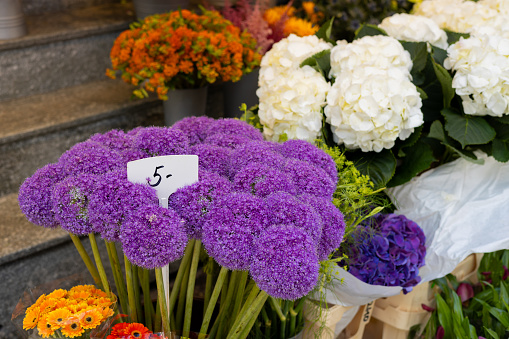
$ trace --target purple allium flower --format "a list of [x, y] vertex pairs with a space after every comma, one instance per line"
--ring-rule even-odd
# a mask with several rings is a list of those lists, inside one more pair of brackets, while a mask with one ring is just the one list
[[178, 259], [183, 255], [188, 239], [180, 218], [175, 211], [161, 207], [152, 205], [147, 205], [140, 208], [134, 213], [133, 212], [122, 226], [120, 236], [123, 250], [127, 258], [135, 265], [149, 269], [153, 269], [158, 267], [162, 267]]
[[247, 138], [251, 140], [262, 141], [264, 140], [261, 132], [257, 129], [246, 122], [241, 120], [234, 119], [228, 118], [223, 119], [219, 119], [215, 120], [212, 124], [208, 126], [207, 136], [211, 136], [216, 134], [239, 135]]
[[18, 196], [18, 200], [20, 208], [29, 221], [37, 225], [51, 228], [59, 226], [52, 209], [51, 193], [54, 186], [59, 182], [64, 179], [64, 172], [60, 164], [49, 164], [37, 170], [31, 177], [26, 179], [20, 187]]
[[86, 141], [77, 144], [72, 147], [60, 157], [59, 162], [68, 175], [77, 175], [81, 173], [91, 174], [95, 174], [99, 175], [124, 166], [125, 164], [122, 157], [119, 152], [115, 151], [104, 146], [97, 142], [90, 141]]
[[156, 192], [153, 188], [145, 185], [132, 183], [128, 181], [126, 169], [119, 169], [108, 173], [102, 176], [98, 182], [95, 190], [90, 196], [88, 205], [89, 219], [94, 228], [94, 232], [100, 233], [103, 238], [109, 241], [119, 241], [120, 228], [125, 219], [129, 214], [134, 212], [140, 207], [148, 205], [158, 205], [158, 200]]
[[206, 222], [203, 228], [202, 240], [205, 248], [210, 256], [214, 258], [220, 265], [232, 270], [245, 270], [249, 269], [254, 246], [254, 241], [267, 226], [267, 217], [269, 213], [263, 199], [246, 193], [231, 193], [215, 201], [208, 214]]
[[320, 216], [323, 224], [323, 230], [321, 238], [317, 248], [318, 257], [319, 261], [327, 260], [330, 253], [339, 248], [342, 241], [345, 230], [344, 216], [334, 204], [330, 200], [312, 195], [308, 194], [297, 197], [302, 201], [312, 206]]
[[128, 162], [146, 158], [150, 157], [151, 156], [141, 150], [132, 148], [120, 152], [121, 155], [125, 164], [129, 163]]
[[241, 135], [216, 134], [209, 136], [203, 142], [207, 144], [234, 149], [241, 145], [245, 144], [252, 141], [252, 140], [248, 138]]
[[89, 198], [101, 176], [90, 174], [81, 174], [77, 176], [69, 176], [55, 185], [52, 194], [51, 199], [53, 203], [53, 210], [55, 214], [55, 218], [62, 228], [71, 233], [77, 235], [85, 235], [94, 232], [92, 225], [89, 218], [88, 210]]
[[317, 282], [319, 271], [319, 264], [315, 248], [314, 242], [305, 231], [294, 226], [282, 225], [274, 225], [262, 232], [255, 244], [255, 249], [253, 253], [253, 258], [250, 270], [250, 274], [258, 286], [272, 296], [278, 298], [293, 300], [297, 299], [306, 295], [313, 289]]
[[285, 158], [280, 153], [276, 152], [273, 143], [262, 141], [253, 141], [246, 144], [238, 146], [232, 153], [228, 164], [229, 168], [228, 171], [230, 178], [234, 177], [238, 171], [247, 165], [254, 163], [261, 163], [274, 168], [282, 168], [285, 163]]
[[314, 145], [304, 140], [289, 140], [280, 145], [280, 151], [286, 158], [293, 158], [313, 164], [313, 165], [322, 169], [329, 175], [334, 182], [336, 182], [338, 177], [335, 163], [332, 157]]
[[191, 147], [190, 154], [194, 154], [198, 155], [199, 163], [200, 168], [216, 173], [222, 176], [227, 176], [227, 162], [230, 155], [232, 151], [228, 148], [213, 145], [203, 144], [199, 144]]
[[418, 284], [421, 279], [418, 275], [419, 268], [423, 266], [426, 252], [425, 243], [425, 235], [421, 228], [414, 222], [402, 215], [390, 214], [385, 215], [379, 214], [370, 219], [372, 229], [368, 226], [359, 226], [353, 233], [354, 246], [349, 246], [346, 252], [349, 258], [349, 272], [364, 282], [375, 285], [392, 286], [402, 286], [405, 293], [411, 291], [412, 287]]
[[320, 217], [313, 207], [306, 203], [302, 202], [290, 194], [285, 192], [278, 192], [268, 195], [266, 198], [268, 210], [271, 211], [269, 218], [269, 225], [278, 225], [282, 224], [287, 225], [293, 225], [304, 230], [309, 235], [316, 245], [318, 244], [321, 238], [323, 225]]
[[103, 134], [98, 133], [93, 135], [89, 138], [89, 141], [97, 142], [104, 146], [116, 151], [120, 152], [128, 149], [133, 147], [133, 138], [121, 130], [115, 129], [107, 132]]
[[251, 163], [242, 168], [235, 176], [233, 180], [233, 185], [235, 190], [238, 191], [250, 193], [258, 196], [263, 197], [275, 192], [282, 191], [295, 195], [297, 191], [295, 185], [290, 176], [283, 172], [261, 163]]
[[296, 159], [288, 159], [285, 164], [283, 171], [287, 173], [293, 180], [297, 189], [298, 194], [302, 194], [306, 193], [326, 198], [331, 199], [336, 189], [336, 182], [331, 179], [326, 173], [325, 171], [307, 162]]
[[200, 171], [200, 177], [198, 182], [181, 188], [171, 195], [169, 199], [169, 207], [175, 210], [185, 222], [184, 226], [190, 238], [195, 238], [200, 239], [202, 235], [202, 228], [205, 222], [205, 218], [215, 200], [231, 192], [233, 188], [231, 182], [225, 178], [215, 173], [206, 171]]
[[216, 121], [214, 119], [206, 116], [190, 116], [182, 119], [172, 125], [172, 128], [180, 130], [188, 137], [191, 145], [194, 145], [203, 142], [207, 135], [206, 133], [210, 125]]
[[176, 155], [189, 154], [189, 140], [181, 130], [165, 127], [146, 127], [146, 128], [138, 130], [134, 137], [134, 147], [145, 152], [146, 153], [151, 156]]

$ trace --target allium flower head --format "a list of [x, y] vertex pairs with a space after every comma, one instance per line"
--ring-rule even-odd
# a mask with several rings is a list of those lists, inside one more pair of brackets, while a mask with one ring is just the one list
[[188, 137], [191, 145], [194, 145], [203, 142], [207, 135], [206, 132], [211, 124], [213, 124], [215, 120], [212, 118], [205, 116], [190, 116], [182, 119], [172, 125], [172, 128], [180, 130]]
[[233, 188], [231, 182], [227, 179], [215, 173], [206, 171], [200, 171], [200, 177], [198, 182], [181, 188], [171, 195], [169, 201], [169, 207], [175, 210], [185, 222], [184, 226], [190, 238], [201, 238], [203, 224], [205, 223], [205, 219], [214, 201], [231, 192]]
[[313, 207], [308, 204], [301, 201], [295, 197], [288, 193], [282, 192], [276, 192], [266, 197], [266, 201], [268, 209], [271, 212], [269, 216], [269, 224], [274, 225], [293, 225], [298, 228], [303, 229], [315, 243], [317, 245], [321, 238], [323, 225], [320, 217]]
[[271, 213], [267, 210], [264, 199], [245, 193], [231, 193], [215, 201], [210, 211], [207, 216], [203, 232], [202, 240], [205, 248], [210, 256], [214, 258], [219, 264], [233, 270], [248, 270], [251, 262], [255, 241], [259, 235], [268, 225], [267, 215]]
[[253, 163], [262, 163], [275, 168], [281, 168], [284, 163], [284, 157], [279, 153], [276, 145], [272, 143], [263, 141], [253, 141], [239, 146], [231, 153], [228, 165], [229, 167], [228, 171], [231, 178], [233, 178], [238, 171], [247, 165]]
[[181, 130], [165, 127], [148, 127], [138, 131], [134, 138], [134, 147], [141, 150], [152, 156], [175, 155], [188, 154], [189, 150], [189, 140]]
[[89, 198], [88, 210], [90, 221], [94, 227], [94, 231], [100, 233], [103, 238], [109, 241], [119, 241], [120, 229], [121, 225], [129, 214], [146, 205], [158, 205], [158, 198], [154, 189], [145, 185], [128, 182], [126, 169], [119, 169], [103, 175], [96, 188]]
[[273, 297], [278, 298], [293, 300], [297, 299], [306, 295], [313, 289], [317, 282], [319, 269], [319, 265], [313, 241], [305, 231], [293, 226], [279, 225], [275, 225], [270, 227], [263, 232], [255, 243], [255, 249], [253, 255], [253, 260], [250, 269], [250, 273], [257, 285], [263, 290]]
[[149, 205], [138, 209], [135, 213], [131, 214], [128, 220], [122, 225], [120, 237], [125, 255], [131, 262], [138, 266], [151, 269], [162, 267], [178, 259], [183, 255], [188, 239], [180, 218], [173, 210], [157, 206]]
[[95, 174], [99, 175], [124, 166], [125, 164], [122, 157], [119, 152], [113, 150], [97, 142], [91, 141], [86, 141], [74, 145], [59, 158], [59, 163], [68, 175], [76, 175], [80, 173], [91, 174]]
[[227, 163], [230, 155], [232, 151], [230, 148], [218, 146], [207, 144], [198, 144], [190, 147], [190, 154], [198, 155], [199, 163], [200, 168], [216, 173], [222, 176], [226, 176], [228, 172], [227, 169]]
[[302, 194], [306, 193], [331, 199], [336, 187], [336, 181], [333, 181], [328, 174], [324, 170], [313, 165], [307, 162], [296, 159], [288, 159], [285, 164], [283, 171], [294, 181], [298, 194]]
[[304, 161], [324, 170], [331, 178], [335, 183], [337, 180], [337, 171], [335, 163], [332, 157], [311, 143], [301, 140], [288, 140], [281, 144], [280, 151], [282, 155], [288, 158], [293, 158]]
[[349, 272], [364, 282], [375, 285], [392, 286], [402, 286], [405, 292], [411, 291], [412, 287], [418, 284], [421, 279], [418, 275], [419, 268], [423, 266], [426, 252], [425, 243], [425, 235], [421, 228], [414, 222], [401, 215], [390, 214], [386, 215], [377, 215], [371, 220], [373, 224], [372, 229], [368, 226], [361, 226], [353, 233], [354, 246], [348, 246], [347, 255], [349, 259]]
[[340, 210], [328, 199], [317, 197], [309, 194], [305, 194], [298, 197], [300, 200], [311, 205], [320, 216], [323, 224], [323, 230], [321, 238], [317, 248], [318, 261], [328, 260], [329, 253], [330, 254], [340, 247], [342, 241], [346, 226], [344, 221], [344, 217]]
[[405, 13], [399, 13], [383, 19], [379, 27], [385, 30], [389, 36], [391, 36], [399, 40], [419, 42], [427, 42], [432, 45], [446, 50], [448, 46], [447, 38], [447, 34], [431, 19], [427, 17], [417, 15], [413, 15]]
[[241, 120], [233, 119], [225, 118], [227, 119], [220, 119], [216, 120], [208, 126], [207, 136], [211, 136], [216, 134], [239, 135], [254, 141], [259, 141], [263, 140], [263, 136], [258, 129], [250, 125], [246, 122]]
[[49, 164], [37, 170], [31, 177], [25, 180], [20, 187], [18, 195], [18, 200], [21, 211], [27, 218], [31, 222], [37, 225], [53, 228], [58, 226], [52, 207], [51, 194], [53, 187], [59, 182], [65, 178], [63, 168], [58, 164]]
[[89, 138], [89, 141], [97, 142], [104, 146], [116, 151], [120, 152], [129, 149], [133, 147], [133, 141], [132, 136], [127, 134], [121, 130], [114, 129], [103, 134], [98, 133], [93, 135]]
[[207, 144], [234, 149], [241, 145], [251, 142], [252, 140], [247, 137], [240, 135], [217, 134], [209, 136], [204, 140], [204, 144]]
[[93, 227], [90, 221], [88, 209], [89, 199], [90, 195], [94, 192], [99, 176], [90, 174], [81, 174], [77, 176], [69, 176], [54, 186], [51, 198], [56, 221], [61, 225], [61, 227], [70, 233], [77, 235], [85, 235], [94, 232]]
[[237, 172], [233, 180], [233, 186], [236, 191], [250, 193], [257, 196], [264, 197], [274, 192], [281, 191], [295, 195], [297, 192], [296, 186], [293, 181], [291, 176], [284, 172], [272, 167], [266, 165], [262, 163], [252, 163], [247, 165]]

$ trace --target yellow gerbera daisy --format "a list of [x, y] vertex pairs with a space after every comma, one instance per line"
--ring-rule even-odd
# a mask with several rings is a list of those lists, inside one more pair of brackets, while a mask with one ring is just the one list
[[67, 296], [67, 291], [62, 289], [58, 289], [56, 290], [55, 290], [49, 294], [48, 293], [47, 298], [54, 298], [58, 299], [63, 298]]
[[70, 311], [65, 308], [61, 308], [48, 313], [46, 318], [48, 323], [55, 327], [53, 328], [58, 328], [62, 327], [66, 325], [67, 321], [72, 315]]
[[37, 307], [30, 310], [27, 309], [25, 317], [23, 321], [23, 329], [28, 330], [28, 329], [32, 329], [36, 327], [39, 319], [40, 313], [40, 309]]
[[41, 315], [44, 314], [46, 314], [56, 309], [57, 305], [58, 299], [51, 298], [44, 300], [39, 306], [39, 307], [41, 311]]
[[101, 313], [96, 309], [90, 309], [80, 313], [78, 316], [79, 317], [81, 326], [86, 329], [91, 329], [97, 327], [103, 321], [103, 317]]
[[68, 324], [61, 329], [62, 334], [65, 336], [72, 338], [77, 337], [84, 333], [85, 329], [81, 326], [80, 325], [79, 319], [77, 317], [73, 317], [68, 320]]
[[41, 337], [46, 338], [54, 334], [55, 330], [52, 325], [52, 324], [47, 321], [47, 316], [41, 316], [37, 326], [38, 333]]

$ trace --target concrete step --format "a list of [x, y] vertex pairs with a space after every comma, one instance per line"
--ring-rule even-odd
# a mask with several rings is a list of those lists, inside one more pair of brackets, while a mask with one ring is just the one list
[[109, 53], [116, 37], [134, 20], [134, 16], [131, 4], [107, 4], [70, 10], [63, 12], [26, 16], [28, 35], [18, 39], [6, 40], [0, 40], [0, 77], [2, 81], [0, 88], [0, 101], [23, 97], [35, 94], [45, 93], [67, 87], [105, 79], [105, 71], [110, 65]]
[[17, 192], [21, 183], [39, 168], [49, 163], [57, 161], [61, 154], [78, 142], [85, 140], [92, 134], [104, 132], [116, 128], [127, 130], [138, 126], [163, 125], [162, 102], [156, 99], [130, 100], [132, 87], [118, 80], [104, 80], [71, 87], [48, 93], [0, 103], [0, 155], [0, 196]]

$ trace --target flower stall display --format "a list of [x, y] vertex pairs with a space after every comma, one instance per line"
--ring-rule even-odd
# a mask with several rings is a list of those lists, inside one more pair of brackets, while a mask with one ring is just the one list
[[[99, 255], [96, 235], [103, 238], [111, 261], [121, 311], [133, 322], [140, 322], [155, 332], [181, 330], [184, 336], [190, 333], [194, 283], [201, 256], [208, 279], [203, 321], [194, 331], [219, 337], [246, 338], [261, 312], [279, 316], [287, 338], [293, 336], [299, 328], [298, 315], [302, 308], [301, 300], [317, 286], [321, 264], [340, 246], [345, 229], [344, 216], [332, 202], [338, 178], [334, 157], [305, 141], [290, 140], [282, 144], [266, 141], [258, 130], [240, 120], [190, 117], [177, 122], [173, 127], [140, 127], [126, 133], [118, 130], [95, 135], [66, 151], [56, 163], [45, 165], [20, 186], [19, 203], [22, 211], [31, 222], [52, 228], [60, 226], [69, 232], [97, 284], [107, 293], [111, 290]], [[128, 180], [126, 164], [134, 160], [160, 156], [198, 154], [199, 164], [199, 181], [181, 188], [169, 197], [168, 208], [159, 205], [153, 182], [162, 176], [157, 170], [145, 184], [133, 183]], [[182, 258], [173, 288], [164, 296], [162, 266]], [[159, 300], [155, 306], [150, 299], [149, 273], [155, 269]], [[93, 250], [94, 262], [84, 250], [79, 236], [88, 236]], [[119, 270], [116, 243], [121, 246], [125, 264], [125, 278]], [[218, 310], [217, 303], [220, 296], [222, 301]], [[207, 254], [203, 260], [203, 249]]]

